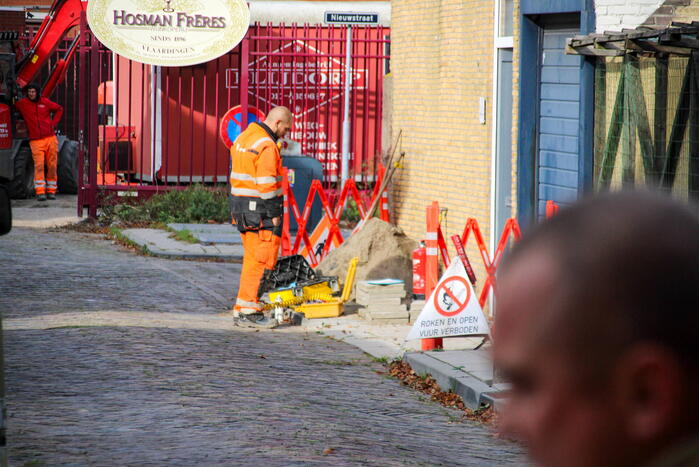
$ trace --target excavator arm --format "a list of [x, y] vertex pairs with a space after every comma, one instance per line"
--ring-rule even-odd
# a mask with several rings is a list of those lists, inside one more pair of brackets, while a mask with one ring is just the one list
[[[80, 20], [81, 12], [87, 8], [87, 0], [54, 0], [50, 10], [33, 39], [25, 56], [17, 66], [17, 83], [20, 87], [24, 87], [34, 79], [43, 65], [55, 50], [61, 41], [73, 27], [78, 26]], [[78, 38], [76, 37], [63, 59], [59, 60], [48, 79], [43, 93], [47, 97], [65, 75], [65, 70], [77, 47]]]

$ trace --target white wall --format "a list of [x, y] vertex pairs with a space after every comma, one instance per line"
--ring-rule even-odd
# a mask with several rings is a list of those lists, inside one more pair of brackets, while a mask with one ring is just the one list
[[625, 28], [632, 29], [642, 24], [658, 7], [662, 5], [663, 0], [595, 0], [596, 28], [596, 32], [601, 33], [605, 31], [620, 31]]
[[296, 23], [300, 25], [305, 23], [314, 24], [324, 24], [324, 15], [325, 11], [334, 12], [359, 12], [379, 13], [379, 25], [390, 26], [391, 8], [390, 1], [309, 1], [287, 0], [248, 0], [251, 14], [250, 24], [258, 21], [262, 24], [269, 22], [276, 24], [283, 22], [289, 24]]

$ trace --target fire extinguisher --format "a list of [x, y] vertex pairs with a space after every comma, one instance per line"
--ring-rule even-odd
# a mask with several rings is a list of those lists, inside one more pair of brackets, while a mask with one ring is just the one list
[[416, 299], [421, 300], [425, 299], [426, 285], [426, 247], [425, 243], [421, 241], [419, 247], [412, 252], [413, 272], [413, 298]]
[[0, 149], [8, 149], [12, 147], [12, 142], [11, 111], [9, 106], [5, 104], [0, 104]]

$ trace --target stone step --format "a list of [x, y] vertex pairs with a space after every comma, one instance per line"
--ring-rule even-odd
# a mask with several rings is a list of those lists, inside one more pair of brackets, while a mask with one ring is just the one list
[[407, 309], [406, 305], [402, 304], [394, 304], [390, 305], [378, 304], [371, 304], [364, 309], [368, 310], [370, 312], [403, 312], [407, 313]]
[[357, 303], [362, 305], [369, 306], [374, 304], [389, 305], [400, 305], [402, 302], [402, 298], [398, 297], [368, 297], [370, 298], [362, 297], [363, 298], [358, 297], [356, 300]]
[[373, 324], [379, 325], [386, 324], [408, 324], [408, 318], [400, 318], [378, 319], [374, 319], [370, 317], [366, 320]]
[[375, 312], [366, 312], [367, 317], [373, 320], [378, 319], [387, 319], [402, 318], [409, 319], [409, 312], [405, 311], [391, 311], [379, 312], [373, 311]]

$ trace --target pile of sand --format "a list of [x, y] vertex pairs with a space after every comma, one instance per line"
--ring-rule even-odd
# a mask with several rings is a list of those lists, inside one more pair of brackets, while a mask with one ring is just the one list
[[364, 280], [390, 278], [403, 280], [408, 294], [412, 293], [412, 252], [419, 245], [415, 241], [407, 237], [400, 228], [396, 227], [377, 218], [373, 218], [366, 222], [362, 229], [350, 237], [338, 248], [330, 252], [316, 268], [323, 275], [336, 275], [343, 284], [350, 260], [356, 256], [359, 260], [355, 279], [355, 283]]

